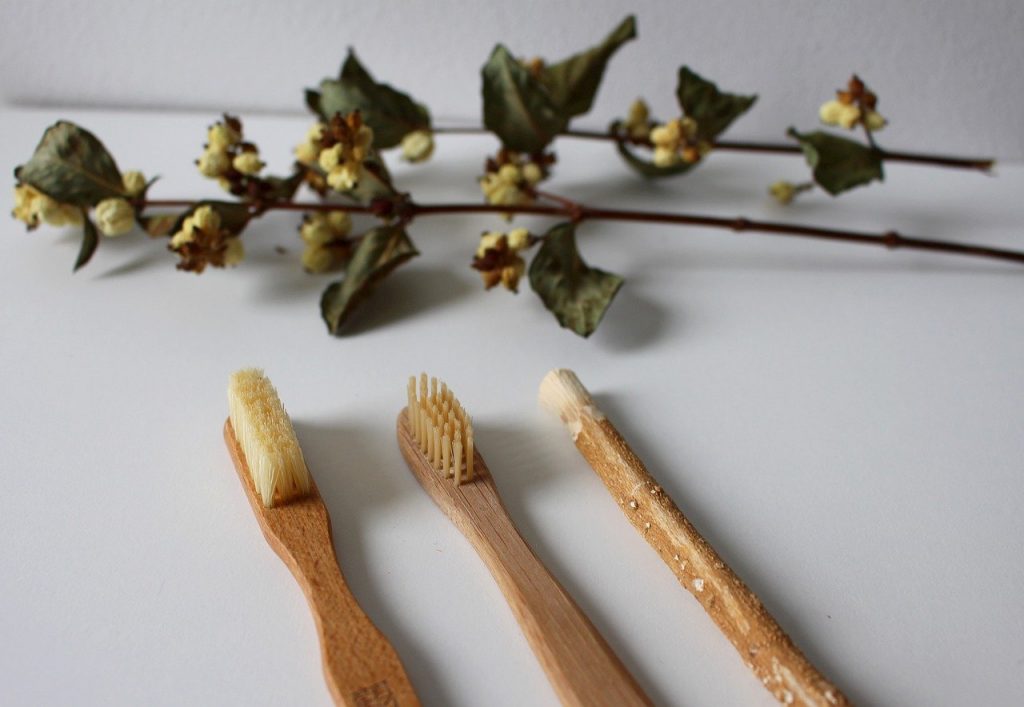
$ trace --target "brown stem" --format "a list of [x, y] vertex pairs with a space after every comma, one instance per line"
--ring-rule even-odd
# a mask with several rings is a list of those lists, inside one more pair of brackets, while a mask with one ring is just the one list
[[[874, 146], [884, 161], [910, 163], [943, 167], [975, 170], [987, 172], [994, 166], [995, 160], [990, 158], [972, 158], [899, 151], [890, 151]], [[723, 140], [714, 142], [714, 149], [733, 151], [781, 154], [801, 154], [803, 150], [796, 144]], [[622, 139], [608, 132], [572, 129], [564, 131], [561, 136], [572, 138], [611, 141]], [[437, 134], [490, 134], [486, 129], [478, 127], [442, 127], [433, 129]], [[642, 146], [649, 146], [649, 141], [626, 138], [629, 143]]]
[[[533, 204], [513, 206], [471, 203], [444, 203], [422, 204], [407, 202], [404, 213], [408, 221], [423, 216], [454, 214], [509, 213], [565, 218], [578, 222], [589, 220], [604, 220], [696, 226], [847, 242], [886, 247], [938, 252], [1004, 260], [1024, 264], [1024, 252], [994, 247], [903, 236], [892, 230], [880, 234], [778, 222], [752, 220], [742, 217], [724, 217], [690, 214], [589, 207], [562, 197], [545, 193], [543, 197], [556, 201], [556, 205]], [[373, 213], [371, 207], [362, 205], [296, 202], [276, 202], [264, 205], [266, 210]], [[189, 207], [197, 202], [182, 200], [148, 200], [142, 203], [142, 207]]]

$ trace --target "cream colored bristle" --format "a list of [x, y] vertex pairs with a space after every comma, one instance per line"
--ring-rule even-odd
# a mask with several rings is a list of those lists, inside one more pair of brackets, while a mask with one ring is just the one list
[[310, 477], [291, 422], [273, 386], [260, 369], [246, 369], [234, 373], [229, 379], [228, 396], [230, 420], [237, 441], [243, 453], [255, 487], [265, 507], [287, 502], [310, 492]]
[[408, 388], [410, 410], [416, 410], [408, 415], [410, 432], [428, 463], [445, 477], [454, 477], [455, 483], [460, 484], [473, 478], [473, 445], [471, 420], [447, 383], [421, 373], [418, 379], [411, 377]]
[[541, 382], [538, 395], [541, 406], [559, 416], [566, 425], [575, 439], [580, 433], [582, 423], [580, 417], [585, 414], [598, 421], [603, 420], [604, 416], [597, 407], [589, 393], [572, 370], [566, 369], [556, 369], [549, 372]]

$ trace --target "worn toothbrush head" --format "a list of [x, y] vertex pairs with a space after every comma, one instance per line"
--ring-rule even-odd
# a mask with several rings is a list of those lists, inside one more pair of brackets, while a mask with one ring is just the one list
[[453, 478], [456, 485], [472, 480], [474, 476], [474, 446], [472, 420], [447, 385], [436, 378], [428, 378], [426, 373], [421, 373], [418, 383], [415, 376], [410, 377], [408, 383], [408, 403], [406, 420], [412, 437], [427, 461], [445, 478]]
[[252, 478], [253, 484], [266, 508], [306, 496], [310, 491], [311, 483], [309, 474], [291, 422], [273, 386], [260, 369], [245, 369], [232, 374], [229, 381], [228, 394], [231, 427], [244, 456]]

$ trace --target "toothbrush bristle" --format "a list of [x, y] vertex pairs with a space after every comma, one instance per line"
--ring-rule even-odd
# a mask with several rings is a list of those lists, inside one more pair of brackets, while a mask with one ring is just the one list
[[233, 374], [229, 380], [228, 396], [231, 426], [243, 453], [255, 487], [265, 507], [271, 507], [308, 494], [310, 490], [310, 477], [291, 422], [273, 386], [260, 369], [244, 369]]
[[445, 478], [452, 477], [457, 486], [474, 478], [474, 450], [472, 421], [447, 385], [436, 378], [428, 378], [424, 372], [418, 379], [414, 376], [409, 378], [407, 394], [408, 398], [407, 421], [411, 435], [418, 445], [425, 459]]

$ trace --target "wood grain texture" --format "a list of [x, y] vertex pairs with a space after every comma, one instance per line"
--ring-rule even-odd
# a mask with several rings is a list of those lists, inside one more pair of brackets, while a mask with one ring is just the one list
[[348, 707], [414, 707], [420, 704], [394, 648], [364, 613], [348, 589], [336, 560], [328, 513], [314, 482], [310, 495], [300, 500], [265, 509], [256, 491], [243, 453], [235, 438], [229, 418], [224, 429], [225, 441], [247, 496], [267, 541], [289, 568], [303, 590], [311, 607], [320, 640], [323, 668], [330, 692], [336, 704]]
[[686, 518], [632, 450], [615, 427], [591, 402], [579, 408], [579, 419], [570, 424], [576, 446], [603, 482], [628, 519], [675, 574], [679, 581], [699, 602], [740, 654], [747, 665], [782, 704], [818, 707], [844, 706], [851, 704], [844, 694], [812, 665], [764, 607], [758, 598], [732, 570]]
[[501, 501], [490, 473], [477, 448], [474, 454], [474, 479], [459, 486], [444, 477], [426, 462], [409, 430], [404, 409], [397, 422], [398, 442], [403, 455], [421, 485], [472, 544], [489, 569], [505, 596], [529, 643], [563, 704], [572, 707], [628, 707], [652, 704], [639, 685], [579, 607], [535, 555], [513, 523]]

